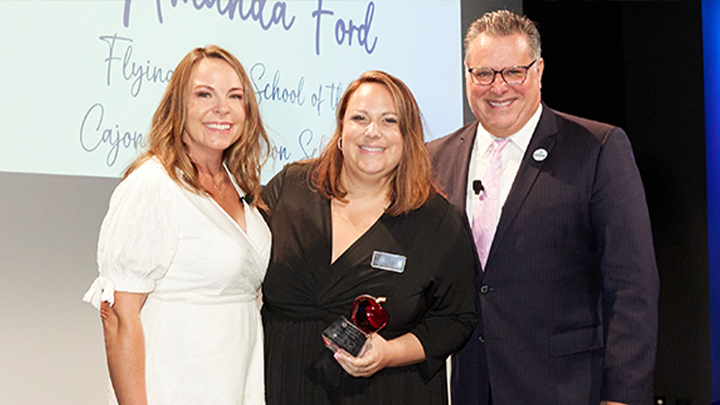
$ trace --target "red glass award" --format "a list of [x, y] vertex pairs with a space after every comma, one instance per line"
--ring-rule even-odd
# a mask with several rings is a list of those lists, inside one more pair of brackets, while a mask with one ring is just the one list
[[389, 320], [389, 316], [387, 312], [381, 305], [387, 299], [384, 297], [375, 298], [369, 295], [362, 295], [357, 297], [353, 305], [351, 317], [353, 323], [366, 333], [371, 333], [376, 332], [383, 328]]
[[357, 297], [353, 305], [351, 315], [352, 323], [342, 316], [325, 330], [322, 334], [326, 346], [334, 352], [341, 349], [356, 357], [360, 357], [366, 344], [369, 334], [376, 332], [383, 328], [389, 320], [388, 312], [380, 305], [386, 301], [384, 297], [375, 298], [369, 295], [362, 295]]

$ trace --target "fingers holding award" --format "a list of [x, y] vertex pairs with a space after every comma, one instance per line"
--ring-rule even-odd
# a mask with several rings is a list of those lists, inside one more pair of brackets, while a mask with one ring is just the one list
[[369, 349], [368, 339], [370, 334], [377, 332], [385, 326], [389, 320], [388, 312], [380, 305], [385, 302], [385, 297], [376, 298], [365, 294], [357, 297], [354, 302], [351, 313], [351, 321], [342, 316], [326, 329], [322, 334], [326, 347], [336, 353], [340, 348], [355, 357], [362, 357], [362, 354]]

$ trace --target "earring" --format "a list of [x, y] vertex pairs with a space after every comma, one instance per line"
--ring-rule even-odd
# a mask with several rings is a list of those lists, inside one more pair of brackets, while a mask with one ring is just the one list
[[337, 146], [340, 151], [342, 151], [342, 138], [339, 138], [338, 141]]

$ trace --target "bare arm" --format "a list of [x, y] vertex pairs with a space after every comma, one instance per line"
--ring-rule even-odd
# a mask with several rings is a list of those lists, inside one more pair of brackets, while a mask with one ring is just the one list
[[108, 367], [110, 376], [119, 404], [143, 405], [147, 404], [147, 399], [145, 381], [145, 350], [143, 330], [140, 317], [140, 312], [148, 294], [143, 294], [123, 292], [115, 292], [115, 304], [111, 306], [106, 302], [102, 303], [101, 315], [103, 326]]
[[408, 333], [396, 338], [388, 341], [378, 334], [372, 334], [371, 337], [372, 348], [359, 358], [354, 357], [342, 350], [336, 352], [335, 357], [338, 362], [348, 374], [357, 377], [369, 377], [384, 368], [391, 367], [397, 367], [417, 363], [425, 360], [425, 354], [423, 346], [417, 337], [413, 333]]

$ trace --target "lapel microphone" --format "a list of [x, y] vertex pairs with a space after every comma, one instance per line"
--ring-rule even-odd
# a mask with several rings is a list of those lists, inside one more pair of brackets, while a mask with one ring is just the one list
[[472, 186], [474, 191], [475, 195], [479, 195], [480, 192], [484, 190], [481, 180], [473, 180]]
[[247, 204], [251, 204], [254, 199], [252, 195], [250, 194], [245, 195], [240, 197], [239, 198], [240, 203], [243, 203], [244, 200]]

